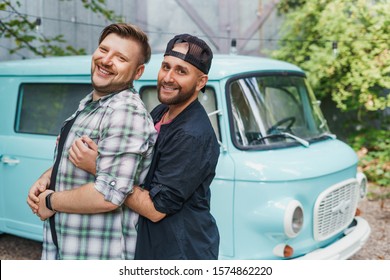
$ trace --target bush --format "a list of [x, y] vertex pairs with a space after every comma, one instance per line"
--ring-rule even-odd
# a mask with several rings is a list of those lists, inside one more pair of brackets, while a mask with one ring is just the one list
[[369, 193], [369, 197], [374, 198], [386, 198], [390, 197], [390, 132], [387, 130], [378, 130], [371, 128], [360, 131], [349, 137], [348, 141], [357, 153], [359, 158], [359, 169], [365, 173], [372, 187], [381, 189], [386, 188], [381, 194]]

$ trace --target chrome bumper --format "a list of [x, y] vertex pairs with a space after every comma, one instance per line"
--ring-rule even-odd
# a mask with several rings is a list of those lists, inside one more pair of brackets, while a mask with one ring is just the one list
[[354, 226], [349, 228], [344, 231], [345, 236], [333, 243], [326, 247], [318, 249], [307, 254], [301, 257], [295, 258], [293, 260], [344, 260], [349, 258], [361, 249], [368, 239], [371, 232], [371, 228], [366, 220], [360, 217], [355, 217], [356, 223]]

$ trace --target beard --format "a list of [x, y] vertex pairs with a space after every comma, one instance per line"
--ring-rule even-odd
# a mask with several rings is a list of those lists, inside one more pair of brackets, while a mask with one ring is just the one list
[[91, 69], [91, 82], [94, 90], [100, 93], [107, 95], [115, 92], [119, 92], [123, 90], [127, 89], [133, 86], [133, 77], [129, 78], [129, 80], [112, 81], [112, 80], [108, 83], [104, 83], [102, 84], [96, 83], [94, 79], [94, 75], [97, 70], [97, 66], [95, 64], [95, 67]]
[[183, 91], [182, 87], [178, 86], [178, 93], [170, 96], [169, 97], [165, 96], [162, 96], [161, 91], [161, 87], [165, 84], [161, 83], [158, 83], [157, 89], [158, 93], [158, 99], [162, 104], [169, 105], [176, 105], [184, 103], [190, 99], [192, 98], [196, 91], [196, 85], [195, 85], [187, 91]]

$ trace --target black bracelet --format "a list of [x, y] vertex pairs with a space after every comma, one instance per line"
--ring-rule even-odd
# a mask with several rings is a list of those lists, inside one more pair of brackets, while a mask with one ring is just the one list
[[47, 208], [52, 211], [56, 211], [52, 208], [51, 201], [51, 197], [54, 192], [52, 192], [48, 194], [45, 199], [46, 205]]

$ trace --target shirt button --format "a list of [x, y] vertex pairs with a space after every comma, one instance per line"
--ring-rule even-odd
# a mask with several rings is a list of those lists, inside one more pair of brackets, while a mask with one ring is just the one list
[[112, 181], [108, 184], [113, 187], [116, 185], [116, 181]]

